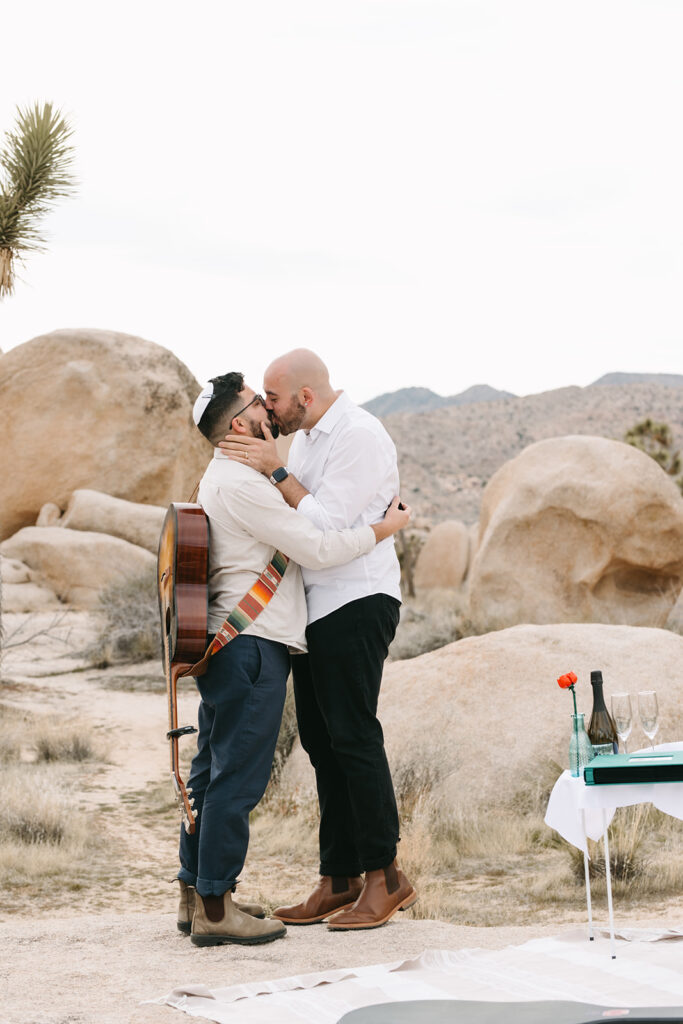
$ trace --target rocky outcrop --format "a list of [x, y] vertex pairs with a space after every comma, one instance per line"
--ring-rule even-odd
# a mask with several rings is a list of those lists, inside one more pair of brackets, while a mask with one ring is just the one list
[[461, 522], [453, 520], [438, 524], [429, 534], [419, 553], [415, 568], [414, 577], [415, 585], [418, 589], [441, 588], [456, 588], [461, 585], [467, 572], [470, 552], [470, 542], [469, 529]]
[[99, 490], [130, 501], [163, 506], [189, 498], [211, 455], [211, 448], [195, 428], [190, 414], [200, 387], [190, 371], [171, 352], [158, 345], [129, 335], [97, 330], [62, 330], [38, 337], [9, 351], [0, 358], [0, 524], [0, 540], [10, 536], [19, 528], [33, 524], [45, 502], [53, 502], [63, 510], [74, 490], [84, 488]]
[[[573, 700], [555, 683], [559, 675], [572, 670], [578, 675], [577, 707], [589, 717], [592, 706], [590, 670], [602, 669], [607, 700], [612, 692], [657, 688], [662, 721], [657, 742], [677, 740], [683, 731], [683, 679], [679, 670], [683, 657], [683, 637], [666, 630], [594, 624], [563, 624], [559, 625], [522, 625], [482, 636], [466, 638], [409, 661], [389, 663], [385, 668], [379, 708], [390, 764], [398, 782], [412, 771], [419, 778], [432, 778], [445, 813], [513, 803], [516, 798], [529, 799], [529, 793], [567, 766]], [[298, 743], [285, 767], [284, 785], [313, 793], [315, 780], [306, 755]], [[636, 720], [629, 745], [633, 750], [647, 743]]]
[[480, 544], [470, 572], [470, 617], [479, 633], [519, 623], [596, 622], [651, 626], [664, 624], [683, 586], [683, 500], [675, 484], [651, 458], [631, 446], [603, 438], [572, 436], [535, 443], [497, 470], [484, 492], [480, 525]]
[[100, 591], [110, 583], [135, 577], [147, 573], [154, 574], [156, 559], [149, 551], [123, 540], [103, 534], [51, 527], [26, 527], [0, 545], [3, 557], [22, 561], [36, 574], [42, 583], [50, 587], [62, 601], [80, 608], [96, 607]]
[[69, 502], [65, 513], [56, 525], [65, 528], [82, 531], [102, 533], [119, 538], [146, 549], [156, 555], [158, 547], [160, 531], [167, 511], [165, 507], [129, 502], [100, 492], [85, 489], [74, 491]]
[[48, 502], [42, 506], [36, 520], [35, 525], [41, 527], [45, 527], [57, 525], [62, 515], [62, 511], [58, 505], [53, 502]]

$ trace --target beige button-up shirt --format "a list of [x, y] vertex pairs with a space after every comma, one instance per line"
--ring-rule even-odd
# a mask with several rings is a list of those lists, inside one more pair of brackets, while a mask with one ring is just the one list
[[300, 565], [310, 568], [329, 568], [368, 553], [375, 547], [375, 534], [369, 525], [358, 529], [320, 530], [305, 517], [289, 507], [280, 493], [263, 475], [252, 468], [230, 460], [220, 449], [216, 449], [200, 483], [198, 499], [209, 519], [209, 631], [216, 631], [229, 613], [255, 582], [277, 548], [290, 557], [285, 574], [272, 600], [244, 633], [284, 643], [297, 650], [305, 651], [306, 605]]

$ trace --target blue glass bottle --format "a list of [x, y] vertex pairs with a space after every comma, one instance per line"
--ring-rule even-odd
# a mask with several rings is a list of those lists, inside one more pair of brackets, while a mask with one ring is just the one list
[[583, 713], [571, 714], [572, 722], [572, 732], [569, 747], [569, 760], [570, 772], [573, 777], [580, 777], [583, 773], [583, 769], [594, 757], [593, 748], [585, 729]]

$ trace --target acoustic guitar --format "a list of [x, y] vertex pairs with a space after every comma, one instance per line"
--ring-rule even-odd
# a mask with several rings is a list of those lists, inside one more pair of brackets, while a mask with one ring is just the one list
[[159, 603], [163, 644], [163, 658], [168, 701], [170, 756], [172, 782], [185, 829], [191, 835], [195, 829], [196, 815], [190, 789], [186, 789], [179, 771], [178, 741], [181, 736], [198, 732], [194, 726], [178, 727], [177, 682], [202, 658], [207, 645], [209, 524], [203, 509], [197, 504], [172, 503], [167, 512], [160, 536], [157, 571]]

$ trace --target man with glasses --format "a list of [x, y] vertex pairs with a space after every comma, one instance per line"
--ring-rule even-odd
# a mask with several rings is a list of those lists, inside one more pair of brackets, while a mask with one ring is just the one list
[[[181, 900], [178, 927], [200, 946], [234, 943], [252, 944], [271, 941], [286, 934], [283, 922], [264, 919], [260, 906], [233, 904], [232, 895], [243, 867], [249, 838], [249, 815], [263, 795], [269, 778], [280, 723], [290, 665], [289, 650], [305, 651], [306, 605], [300, 567], [327, 569], [365, 554], [408, 522], [409, 512], [399, 511], [397, 498], [383, 521], [354, 530], [321, 530], [291, 509], [277, 489], [245, 459], [238, 465], [217, 447], [200, 483], [198, 499], [209, 519], [209, 632], [212, 636], [251, 588], [278, 549], [291, 559], [273, 596], [251, 624], [212, 656], [206, 673], [196, 680], [200, 694], [198, 742], [188, 781], [195, 803], [198, 823], [192, 836], [181, 829], [180, 870]], [[239, 437], [263, 439], [268, 416], [263, 399], [245, 384], [241, 373], [228, 373], [213, 379], [194, 404], [194, 421], [213, 446], [229, 432]]]
[[[315, 770], [320, 810], [320, 879], [309, 896], [297, 905], [278, 908], [273, 915], [288, 924], [310, 924], [327, 920], [331, 930], [354, 930], [378, 927], [415, 902], [418, 896], [396, 862], [400, 823], [377, 710], [383, 665], [398, 622], [400, 601], [400, 569], [392, 541], [386, 541], [347, 565], [333, 569], [304, 566], [303, 573], [308, 608], [307, 655], [292, 659], [299, 736]], [[258, 468], [299, 514], [320, 529], [341, 529], [369, 524], [388, 506], [399, 485], [396, 450], [386, 430], [376, 418], [354, 404], [344, 392], [332, 390], [326, 366], [315, 353], [300, 348], [272, 362], [264, 376], [266, 403], [274, 429], [285, 435], [296, 432], [289, 454], [287, 470], [282, 466], [272, 438], [231, 436], [221, 445], [234, 460]]]

